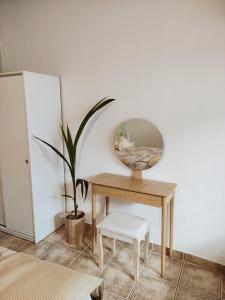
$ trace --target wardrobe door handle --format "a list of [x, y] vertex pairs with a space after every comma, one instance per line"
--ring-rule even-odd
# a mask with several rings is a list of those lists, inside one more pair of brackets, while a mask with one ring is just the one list
[[27, 159], [25, 160], [26, 164], [29, 164], [29, 161]]

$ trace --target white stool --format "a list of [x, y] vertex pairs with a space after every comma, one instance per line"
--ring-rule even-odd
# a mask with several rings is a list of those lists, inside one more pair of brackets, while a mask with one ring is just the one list
[[111, 213], [104, 218], [96, 227], [98, 228], [99, 246], [100, 269], [104, 268], [103, 267], [103, 247], [102, 236], [105, 236], [113, 238], [113, 253], [115, 250], [115, 239], [123, 240], [122, 236], [131, 242], [133, 242], [134, 252], [134, 278], [137, 282], [139, 278], [139, 268], [140, 248], [140, 244], [141, 240], [145, 239], [144, 256], [145, 262], [147, 263], [148, 254], [149, 234], [149, 225], [147, 221], [143, 219], [134, 216], [126, 215], [118, 213]]

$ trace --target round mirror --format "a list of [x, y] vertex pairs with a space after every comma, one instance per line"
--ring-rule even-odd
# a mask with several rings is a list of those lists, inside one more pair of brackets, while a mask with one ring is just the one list
[[153, 124], [148, 121], [143, 119], [135, 118], [124, 122], [117, 128], [114, 139], [114, 146], [116, 153], [120, 160], [122, 162], [131, 169], [135, 171], [139, 171], [148, 169], [154, 166], [160, 159], [162, 155], [163, 151], [163, 141], [162, 136], [159, 130]]

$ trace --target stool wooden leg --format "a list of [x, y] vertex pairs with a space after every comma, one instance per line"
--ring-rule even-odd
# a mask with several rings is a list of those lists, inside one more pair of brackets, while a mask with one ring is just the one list
[[133, 240], [134, 254], [134, 280], [137, 281], [139, 280], [139, 267], [140, 251], [140, 241], [138, 240]]
[[106, 215], [110, 214], [109, 213], [109, 198], [107, 195], [105, 199], [106, 201], [105, 200], [106, 208], [105, 206], [106, 209]]
[[113, 240], [113, 246], [112, 251], [114, 255], [116, 250], [115, 239], [113, 239]]
[[100, 269], [103, 269], [103, 266], [104, 262], [103, 264], [104, 259], [103, 246], [103, 242], [102, 237], [101, 230], [99, 230], [99, 235], [98, 233], [99, 241], [99, 265]]
[[144, 249], [144, 260], [147, 265], [148, 262], [148, 254], [149, 240], [149, 231], [148, 231], [145, 236]]

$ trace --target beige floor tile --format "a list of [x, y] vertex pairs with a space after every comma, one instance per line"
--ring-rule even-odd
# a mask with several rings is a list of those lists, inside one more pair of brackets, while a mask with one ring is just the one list
[[142, 279], [141, 277], [139, 281], [132, 292], [130, 297], [128, 298], [131, 300], [172, 300], [174, 296], [176, 287], [168, 282], [159, 278], [147, 276], [144, 276]]
[[[114, 257], [113, 256], [112, 262], [113, 262], [120, 265], [125, 268], [127, 268], [133, 275], [134, 265], [134, 251], [132, 246], [125, 244], [118, 250], [118, 251]], [[141, 270], [144, 264], [143, 255], [143, 251], [141, 251], [141, 257], [139, 263], [139, 271]]]
[[51, 243], [44, 241], [41, 242], [37, 244], [32, 243], [28, 243], [30, 244], [24, 246], [19, 249], [19, 252], [23, 252], [27, 254], [32, 255], [36, 257], [40, 258], [44, 255], [47, 254], [48, 251], [54, 248], [54, 245]]
[[209, 296], [197, 293], [190, 290], [186, 289], [182, 287], [179, 287], [177, 293], [176, 300], [211, 300], [215, 299], [213, 296], [213, 298]]
[[[112, 240], [113, 239], [104, 237], [103, 240], [104, 260], [108, 260], [112, 258], [113, 257], [112, 246]], [[86, 249], [85, 248], [84, 252], [91, 255], [97, 256], [99, 255], [98, 250], [98, 245], [96, 245], [96, 250], [94, 254], [92, 251], [92, 244], [90, 240], [89, 242]], [[116, 241], [116, 252], [119, 247], [120, 247], [122, 243], [120, 241]]]
[[67, 243], [66, 240], [65, 230], [65, 226], [63, 225], [54, 232], [48, 236], [45, 240], [46, 241], [53, 244], [58, 243], [63, 245], [74, 249], [80, 251], [84, 250], [85, 246], [84, 244], [83, 244], [79, 246], [72, 245]]
[[113, 264], [109, 263], [103, 271], [100, 277], [104, 278], [105, 289], [113, 293], [122, 297], [126, 298], [131, 290], [134, 284], [134, 282], [133, 278], [127, 270], [122, 268], [118, 265]]
[[6, 235], [6, 233], [2, 231], [0, 231], [0, 238]]
[[[180, 260], [174, 259], [167, 256], [166, 259], [165, 272], [164, 279], [172, 282], [175, 283], [177, 282], [180, 274], [183, 262]], [[151, 253], [149, 257], [148, 264], [144, 267], [143, 272], [143, 274], [151, 276], [152, 275], [156, 275], [154, 276], [160, 277], [161, 267], [161, 255], [155, 253]]]
[[27, 243], [28, 243], [28, 241], [12, 235], [8, 234], [6, 234], [0, 238], [0, 246], [8, 248], [12, 250], [16, 250], [21, 247]]
[[0, 261], [4, 259], [9, 256], [14, 255], [16, 252], [12, 250], [8, 249], [4, 247], [1, 247], [0, 245]]
[[84, 254], [80, 254], [76, 259], [69, 267], [75, 270], [77, 270], [91, 275], [95, 275], [99, 273], [100, 271], [98, 264], [98, 258], [95, 256], [88, 255]]
[[53, 243], [59, 242], [64, 243], [65, 241], [65, 227], [64, 225], [60, 227], [56, 230], [56, 231], [52, 233], [48, 236], [45, 238], [45, 242], [46, 241]]
[[42, 255], [41, 259], [52, 262], [62, 265], [67, 266], [76, 258], [79, 253], [79, 252], [71, 248], [69, 248], [63, 245], [58, 244], [53, 246], [46, 254]]
[[225, 299], [225, 267], [222, 268], [224, 268], [223, 273], [221, 276], [222, 276], [222, 288], [221, 286], [222, 290], [222, 299]]
[[104, 293], [104, 298], [102, 299], [107, 300], [125, 300], [125, 298], [120, 297], [110, 293], [106, 291]]
[[86, 247], [91, 245], [92, 243], [92, 235], [90, 230], [85, 230], [83, 240], [84, 247], [85, 245]]
[[[129, 248], [132, 248], [133, 250], [133, 243], [131, 242], [132, 243], [125, 242], [121, 242], [122, 244], [123, 245]], [[142, 251], [144, 254], [144, 241], [141, 241], [140, 246], [141, 253]], [[148, 248], [148, 249], [149, 254], [152, 250], [152, 243], [149, 243]]]
[[198, 291], [202, 293], [210, 295], [218, 298], [220, 295], [220, 273], [215, 271], [204, 268], [197, 265], [192, 264], [185, 262], [184, 269], [181, 278], [180, 284], [185, 287]]

